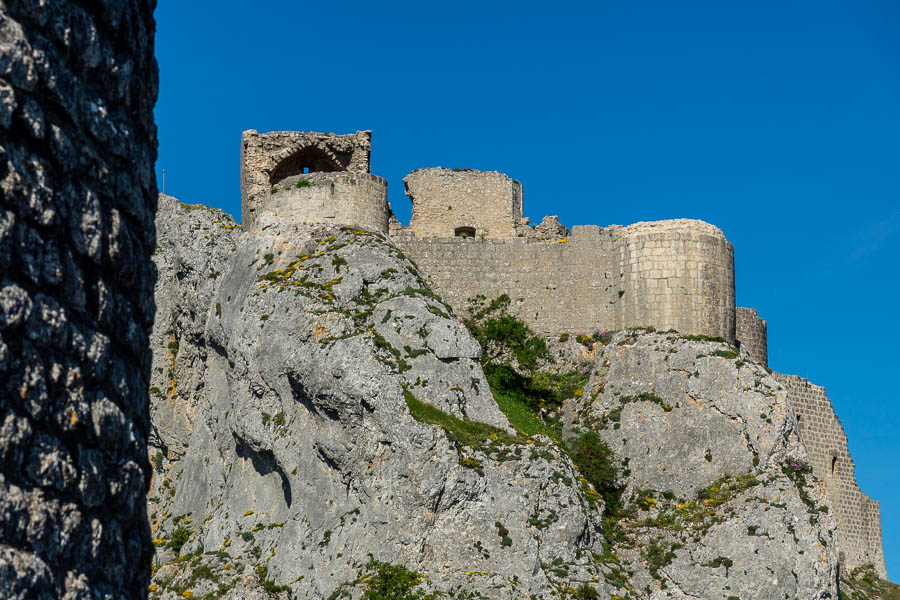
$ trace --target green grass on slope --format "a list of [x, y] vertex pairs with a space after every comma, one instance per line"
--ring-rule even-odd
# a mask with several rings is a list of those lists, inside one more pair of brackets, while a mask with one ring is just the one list
[[843, 600], [900, 600], [900, 585], [895, 584], [877, 577], [872, 564], [864, 564], [852, 570], [849, 577], [841, 577], [841, 593]]
[[405, 388], [404, 395], [408, 407], [413, 418], [419, 421], [440, 426], [446, 433], [451, 440], [463, 446], [469, 446], [476, 449], [483, 449], [492, 443], [509, 444], [524, 443], [524, 439], [512, 436], [501, 429], [485, 423], [460, 419], [450, 414], [444, 412], [430, 404], [418, 400], [413, 393]]
[[587, 381], [589, 375], [576, 371], [561, 375], [538, 372], [531, 375], [524, 375], [517, 372], [508, 364], [489, 364], [484, 367], [484, 372], [495, 400], [514, 428], [529, 436], [542, 434], [558, 441], [562, 439], [562, 424], [557, 421], [545, 421], [540, 418], [539, 413], [541, 409], [558, 409], [565, 399], [575, 396]]

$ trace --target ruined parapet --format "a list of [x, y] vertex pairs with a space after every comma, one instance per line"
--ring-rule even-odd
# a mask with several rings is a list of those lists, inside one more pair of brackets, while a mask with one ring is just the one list
[[619, 229], [615, 234], [620, 283], [617, 291], [616, 318], [617, 327], [651, 326], [663, 331], [673, 329], [683, 333], [723, 337], [730, 342], [735, 343], [735, 296], [733, 248], [719, 228], [699, 220], [678, 219], [638, 223]]
[[152, 111], [157, 92], [157, 68], [153, 53], [155, 1], [0, 2], [0, 238], [0, 599], [146, 598], [153, 552], [145, 498], [152, 472], [147, 453], [149, 426], [148, 393], [151, 359], [148, 337], [155, 313], [153, 293], [156, 273], [150, 258], [156, 243], [154, 219], [158, 194], [153, 171], [158, 146]]
[[531, 226], [528, 218], [519, 219], [515, 228], [517, 233], [517, 237], [523, 237], [531, 239], [554, 242], [567, 238], [570, 233], [568, 229], [560, 223], [557, 216], [545, 216], [539, 225]]
[[886, 579], [887, 575], [883, 549], [880, 513], [880, 504], [861, 492], [855, 477], [855, 465], [849, 453], [847, 436], [823, 387], [817, 386], [798, 376], [773, 373], [777, 380], [787, 388], [789, 401], [797, 418], [801, 436], [810, 458], [813, 474], [825, 483], [827, 495], [836, 514], [838, 540], [843, 571], [847, 572], [865, 563], [872, 563], [878, 575]]
[[258, 198], [261, 193], [278, 185], [287, 178], [305, 173], [324, 172], [339, 172], [370, 173], [369, 160], [371, 149], [371, 131], [358, 131], [353, 134], [340, 135], [328, 133], [279, 131], [260, 134], [255, 129], [243, 132], [241, 142], [241, 171], [242, 225], [245, 231], [252, 228], [256, 217], [250, 198]]
[[351, 225], [356, 227], [376, 229], [387, 234], [390, 213], [387, 202], [387, 183], [383, 178], [364, 172], [318, 172], [282, 179], [277, 185], [248, 198], [248, 208], [255, 221], [267, 212], [287, 222], [314, 224]]
[[741, 307], [737, 307], [735, 320], [736, 324], [736, 335], [740, 348], [747, 351], [752, 360], [764, 366], [768, 366], [767, 359], [767, 322], [759, 317], [756, 309]]
[[517, 237], [516, 227], [523, 214], [523, 191], [521, 183], [500, 172], [438, 168], [419, 169], [410, 173], [403, 180], [412, 205], [412, 215], [408, 228], [418, 237], [431, 238], [470, 237], [503, 238]]

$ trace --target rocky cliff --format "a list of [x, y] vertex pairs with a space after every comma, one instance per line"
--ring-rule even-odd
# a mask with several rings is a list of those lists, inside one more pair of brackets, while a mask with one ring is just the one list
[[[596, 341], [576, 359], [589, 380], [555, 411], [534, 415], [558, 426], [559, 438], [524, 434], [497, 405], [480, 364], [481, 349], [449, 307], [433, 293], [414, 265], [381, 233], [347, 227], [295, 225], [264, 217], [253, 232], [245, 233], [223, 212], [162, 197], [157, 222], [157, 316], [151, 340], [154, 357], [151, 391], [153, 485], [147, 501], [157, 550], [151, 597], [213, 597], [376, 598], [381, 587], [407, 587], [410, 599], [432, 592], [455, 598], [837, 598], [837, 546], [828, 501], [812, 477], [785, 390], [765, 370], [720, 341], [641, 331], [623, 331]], [[603, 462], [569, 458], [576, 438], [589, 434], [603, 439], [616, 456]], [[611, 489], [596, 489], [596, 469], [613, 472]]]

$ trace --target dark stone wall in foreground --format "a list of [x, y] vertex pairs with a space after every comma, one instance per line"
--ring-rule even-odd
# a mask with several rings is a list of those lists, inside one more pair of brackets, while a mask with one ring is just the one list
[[0, 2], [0, 598], [145, 598], [152, 547], [144, 499], [150, 476], [146, 445], [149, 429], [147, 386], [150, 364], [148, 337], [154, 313], [153, 290], [156, 277], [150, 258], [155, 246], [154, 217], [157, 193], [153, 170], [157, 143], [152, 111], [157, 94], [157, 67], [153, 56], [155, 0], [8, 0]]

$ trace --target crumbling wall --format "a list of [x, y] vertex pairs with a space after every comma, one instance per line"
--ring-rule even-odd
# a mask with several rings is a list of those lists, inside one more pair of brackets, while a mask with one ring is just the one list
[[742, 350], [746, 350], [754, 361], [764, 366], [768, 366], [767, 359], [767, 322], [759, 317], [756, 309], [741, 307], [736, 307], [736, 335]]
[[155, 245], [154, 215], [157, 195], [153, 166], [156, 156], [156, 133], [152, 112], [157, 93], [157, 69], [153, 54], [155, 1], [92, 2], [73, 0], [66, 2], [0, 2], [0, 483], [0, 597], [7, 599], [94, 598], [145, 598], [152, 548], [144, 498], [151, 474], [146, 443], [149, 433], [147, 384], [151, 365], [148, 337], [154, 314], [153, 290], [156, 276], [150, 258]]
[[480, 293], [491, 299], [505, 293], [512, 299], [511, 310], [536, 331], [553, 338], [562, 333], [586, 333], [635, 326], [652, 326], [658, 329], [723, 337], [734, 342], [734, 298], [733, 249], [718, 229], [700, 221], [677, 220], [623, 227], [575, 226], [569, 238], [551, 242], [527, 238], [492, 239], [418, 238], [405, 233], [392, 238], [429, 277], [440, 294], [459, 312], [465, 311], [468, 299]]
[[289, 177], [282, 180], [275, 186], [263, 191], [248, 201], [247, 211], [242, 217], [247, 228], [251, 229], [262, 213], [269, 212], [286, 221], [313, 224], [340, 224], [374, 229], [388, 233], [389, 208], [387, 201], [387, 182], [382, 178], [369, 173], [351, 172], [323, 173], [319, 172]]
[[289, 177], [308, 172], [335, 172], [346, 171], [358, 173], [370, 173], [369, 161], [371, 150], [371, 131], [358, 131], [353, 134], [340, 135], [328, 133], [280, 131], [260, 134], [255, 129], [242, 132], [241, 149], [241, 169], [242, 223], [244, 229], [249, 230], [253, 223], [248, 204], [249, 198], [254, 197]]
[[523, 192], [521, 183], [495, 171], [483, 171], [464, 169], [429, 168], [413, 171], [403, 179], [412, 204], [412, 214], [408, 228], [417, 237], [453, 238], [458, 228], [472, 228], [476, 237], [501, 238], [517, 237], [516, 226], [523, 216]]
[[880, 577], [887, 578], [882, 541], [880, 504], [862, 493], [855, 478], [855, 465], [849, 453], [847, 438], [843, 428], [823, 387], [817, 386], [800, 377], [775, 373], [776, 379], [787, 388], [790, 402], [797, 418], [802, 439], [809, 453], [814, 476], [825, 482], [827, 495], [836, 513], [838, 539], [842, 565], [846, 573], [864, 563], [872, 563]]

